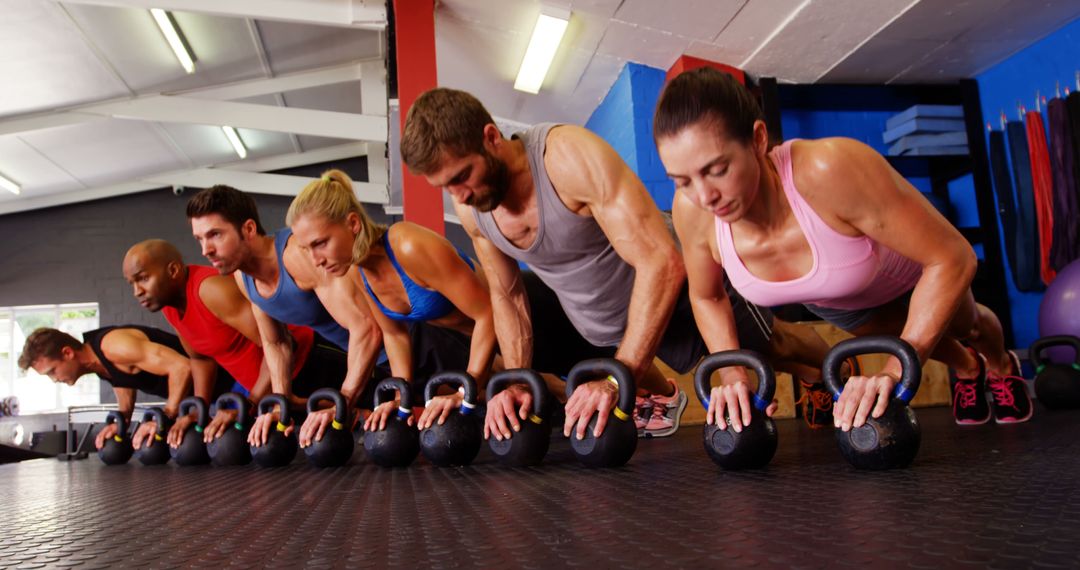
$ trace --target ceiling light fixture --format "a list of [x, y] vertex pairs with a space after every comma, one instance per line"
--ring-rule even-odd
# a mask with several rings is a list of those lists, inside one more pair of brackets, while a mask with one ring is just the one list
[[235, 129], [230, 126], [221, 126], [222, 130], [228, 139], [236, 153], [241, 159], [245, 159], [247, 155], [247, 150]]
[[539, 91], [566, 30], [571, 12], [566, 9], [543, 6], [534, 28], [531, 39], [518, 73], [514, 86], [518, 90], [534, 94]]
[[180, 30], [172, 13], [161, 9], [153, 8], [150, 12], [162, 33], [185, 71], [189, 74], [194, 73], [195, 69], [194, 63], [196, 59], [185, 37]]
[[4, 176], [0, 175], [0, 188], [7, 190], [16, 195], [19, 195], [21, 192], [21, 187], [17, 184]]

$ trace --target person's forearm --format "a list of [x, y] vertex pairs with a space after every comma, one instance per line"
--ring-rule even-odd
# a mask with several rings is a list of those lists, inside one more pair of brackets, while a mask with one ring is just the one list
[[908, 311], [908, 316], [901, 337], [912, 345], [918, 353], [921, 361], [925, 362], [933, 352], [948, 326], [968, 289], [974, 276], [977, 263], [972, 254], [971, 259], [958, 259], [925, 268], [913, 291]]
[[408, 334], [404, 332], [388, 332], [384, 331], [383, 338], [384, 345], [387, 355], [392, 375], [410, 382], [413, 375], [413, 358], [411, 340]]
[[369, 381], [382, 343], [382, 336], [376, 327], [373, 335], [371, 331], [350, 331], [347, 361], [348, 366], [346, 376], [343, 381], [341, 390], [343, 395], [350, 404], [354, 405]]
[[273, 392], [283, 394], [290, 394], [291, 370], [293, 351], [291, 335], [286, 337], [277, 342], [267, 343], [263, 345], [264, 362], [268, 370], [270, 381], [270, 386]]
[[489, 311], [475, 321], [472, 333], [468, 366], [467, 372], [480, 383], [485, 382], [490, 370], [493, 358], [496, 340], [493, 318], [493, 313]]
[[644, 263], [637, 267], [629, 306], [627, 324], [623, 339], [616, 354], [616, 358], [628, 366], [636, 378], [640, 378], [648, 369], [652, 362], [668, 324], [685, 277], [685, 267], [677, 257], [650, 266]]
[[217, 368], [217, 363], [212, 360], [200, 358], [191, 358], [191, 366], [195, 396], [208, 403], [212, 402], [213, 394], [216, 382]]
[[180, 401], [184, 398], [192, 384], [192, 368], [187, 364], [186, 366], [177, 366], [170, 370], [168, 378], [168, 396], [165, 408], [166, 415], [170, 417], [175, 417], [179, 407]]
[[520, 275], [508, 293], [504, 295], [492, 290], [493, 328], [506, 369], [531, 367], [533, 353], [533, 336], [531, 318], [523, 282]]
[[117, 397], [117, 407], [119, 412], [124, 416], [125, 420], [129, 423], [131, 422], [136, 400], [136, 393], [134, 389], [127, 389], [123, 390], [113, 390]]

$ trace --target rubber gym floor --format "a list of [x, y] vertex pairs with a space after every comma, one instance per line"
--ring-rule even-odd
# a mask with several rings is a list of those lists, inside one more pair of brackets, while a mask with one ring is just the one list
[[438, 469], [420, 459], [409, 469], [384, 470], [369, 463], [360, 449], [347, 467], [323, 471], [307, 466], [302, 458], [283, 469], [145, 467], [135, 461], [120, 467], [105, 467], [95, 456], [74, 463], [45, 459], [0, 466], [0, 509], [0, 567], [171, 568], [187, 567], [448, 568], [785, 567], [1080, 567], [1080, 413], [1037, 411], [1031, 423], [956, 427], [947, 408], [917, 410], [923, 427], [923, 445], [912, 468], [888, 472], [857, 472], [841, 459], [830, 431], [810, 431], [798, 420], [779, 420], [780, 448], [768, 469], [754, 472], [722, 472], [703, 453], [700, 427], [685, 427], [673, 438], [641, 441], [634, 459], [622, 469], [590, 470], [577, 465], [566, 440], [557, 435], [543, 466], [506, 470], [485, 449], [470, 468]]

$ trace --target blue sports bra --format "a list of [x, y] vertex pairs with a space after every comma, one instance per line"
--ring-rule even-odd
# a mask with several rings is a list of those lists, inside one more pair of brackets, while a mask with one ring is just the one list
[[[406, 273], [397, 261], [389, 242], [387, 230], [382, 237], [382, 242], [389, 260], [402, 281], [410, 306], [410, 312], [406, 314], [395, 312], [383, 305], [371, 288], [362, 269], [358, 266], [367, 291], [383, 314], [394, 320], [406, 322], [424, 322], [440, 318], [448, 314], [455, 309], [451, 301], [439, 292], [422, 287], [409, 278]], [[457, 249], [459, 255], [468, 265], [473, 270], [475, 265], [465, 253]]]

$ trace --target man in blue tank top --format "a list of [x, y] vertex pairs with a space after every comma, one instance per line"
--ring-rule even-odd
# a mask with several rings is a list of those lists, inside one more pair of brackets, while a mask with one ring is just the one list
[[[525, 262], [554, 292], [576, 330], [593, 346], [591, 356], [613, 356], [628, 366], [635, 376], [640, 396], [636, 422], [643, 435], [668, 436], [676, 430], [687, 399], [672, 380], [663, 377], [653, 365], [654, 355], [680, 373], [690, 371], [706, 352], [691, 311], [681, 256], [663, 217], [639, 179], [606, 142], [585, 129], [570, 125], [539, 124], [506, 140], [483, 105], [468, 93], [439, 87], [420, 96], [409, 111], [401, 145], [403, 160], [410, 170], [447, 191], [489, 277], [499, 345], [506, 367], [530, 366], [533, 360], [534, 338], [548, 333], [533, 329], [537, 307], [531, 307], [522, 287], [518, 262]], [[595, 432], [601, 433], [617, 398], [614, 384], [601, 379], [583, 384], [567, 402], [564, 434], [582, 437], [593, 413], [600, 413]], [[727, 306], [739, 328], [724, 333], [739, 337], [739, 346], [770, 353], [772, 316], [732, 295]], [[505, 415], [501, 399], [498, 406], [489, 401], [485, 433], [509, 438], [520, 418]], [[525, 389], [511, 389], [495, 397], [512, 401], [514, 408], [524, 412], [530, 397]], [[802, 347], [802, 343], [781, 344]]]

